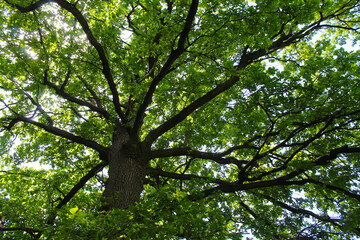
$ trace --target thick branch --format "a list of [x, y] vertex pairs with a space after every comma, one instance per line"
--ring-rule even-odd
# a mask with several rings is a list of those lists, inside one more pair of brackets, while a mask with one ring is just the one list
[[160, 71], [157, 75], [153, 80], [147, 92], [143, 101], [138, 110], [134, 124], [132, 135], [134, 135], [138, 133], [141, 127], [145, 112], [146, 109], [152, 101], [153, 95], [158, 85], [161, 81], [166, 75], [174, 62], [179, 58], [184, 51], [185, 47], [185, 42], [190, 32], [192, 24], [195, 18], [198, 7], [199, 0], [192, 0], [192, 2], [189, 10], [187, 16], [184, 27], [180, 35], [179, 41], [176, 49], [171, 51], [170, 55]]
[[319, 159], [315, 160], [315, 165], [325, 165], [329, 163], [330, 161], [335, 159], [339, 154], [348, 153], [360, 153], [360, 147], [348, 147], [346, 144], [345, 146], [334, 149], [329, 152], [329, 154], [318, 158]]
[[239, 81], [239, 77], [235, 76], [232, 76], [225, 82], [219, 85], [215, 88], [203, 96], [199, 98], [186, 107], [177, 114], [155, 129], [150, 131], [146, 137], [145, 142], [149, 144], [153, 143], [157, 138], [172, 128], [176, 125], [184, 120], [193, 112], [216, 97], [223, 92], [232, 87], [235, 83]]
[[1, 227], [0, 225], [0, 232], [13, 231], [24, 231], [30, 235], [31, 235], [33, 239], [38, 239], [40, 238], [43, 231], [38, 229], [27, 227]]
[[16, 120], [20, 121], [34, 125], [48, 132], [60, 137], [65, 138], [73, 142], [84, 145], [97, 151], [101, 154], [107, 154], [108, 150], [107, 148], [99, 144], [94, 141], [86, 139], [68, 132], [58, 128], [40, 123], [29, 118], [28, 118], [22, 116], [18, 116]]
[[[77, 76], [83, 83], [88, 91], [89, 91], [96, 103], [97, 107], [101, 108], [99, 109], [104, 109], [103, 107], [100, 99], [96, 93], [89, 85], [81, 76]], [[110, 114], [109, 115], [110, 117]]]
[[[269, 226], [272, 226], [271, 222], [270, 222], [265, 218], [263, 216], [259, 215], [252, 210], [251, 208], [242, 201], [240, 199], [239, 203], [254, 219], [259, 220], [259, 219], [263, 221], [264, 221], [265, 224]], [[274, 236], [275, 239], [280, 239], [276, 236]]]
[[89, 180], [93, 177], [104, 168], [107, 164], [107, 162], [102, 162], [91, 169], [86, 175], [81, 178], [78, 182], [69, 192], [61, 201], [56, 207], [58, 209], [59, 209], [70, 201], [73, 196], [86, 184], [88, 180]]
[[72, 4], [65, 0], [41, 0], [30, 5], [26, 7], [23, 7], [17, 4], [11, 4], [6, 0], [7, 3], [17, 8], [21, 12], [26, 13], [24, 12], [29, 12], [35, 10], [40, 7], [46, 3], [53, 2], [57, 3], [58, 5], [69, 12], [77, 19], [86, 35], [90, 43], [97, 51], [101, 61], [103, 67], [102, 71], [108, 83], [111, 92], [113, 97], [113, 103], [116, 111], [122, 120], [126, 122], [126, 117], [122, 112], [120, 103], [119, 96], [111, 71], [110, 66], [103, 47], [98, 41], [93, 34], [86, 20], [80, 11], [76, 7], [76, 6]]
[[[184, 120], [192, 113], [196, 110], [212, 100], [213, 99], [230, 88], [237, 83], [241, 79], [237, 76], [231, 76], [228, 80], [220, 84], [210, 91], [201, 97], [197, 99], [174, 116], [158, 127], [150, 132], [147, 136], [145, 140], [149, 145], [156, 140], [160, 136]], [[267, 51], [263, 49], [261, 49], [248, 54], [244, 54], [237, 68], [239, 70], [243, 69], [256, 59], [257, 59], [268, 54], [271, 50]], [[278, 48], [277, 44], [274, 43], [274, 48]], [[287, 43], [283, 45], [288, 45], [291, 43]]]
[[306, 215], [311, 216], [321, 221], [331, 223], [336, 226], [340, 226], [339, 225], [338, 223], [337, 225], [338, 219], [332, 219], [328, 216], [321, 216], [311, 211], [304, 209], [299, 208], [295, 208], [283, 202], [277, 200], [269, 196], [262, 194], [258, 194], [260, 195], [266, 199], [279, 206], [293, 213], [298, 214], [302, 214]]
[[285, 146], [286, 143], [302, 131], [307, 129], [311, 126], [315, 125], [323, 121], [327, 121], [325, 125], [313, 136], [301, 143], [299, 147], [294, 151], [280, 167], [272, 169], [272, 170], [265, 172], [261, 174], [257, 177], [252, 180], [260, 180], [265, 176], [279, 172], [287, 168], [289, 163], [297, 154], [308, 146], [316, 140], [320, 138], [333, 121], [335, 117], [333, 116], [329, 116], [322, 119], [318, 119], [307, 124], [304, 124], [289, 133], [285, 140], [284, 140], [274, 147], [269, 150], [270, 151], [265, 152], [260, 155], [256, 155], [239, 173], [239, 176], [243, 176], [248, 167], [253, 164], [259, 159], [266, 155], [275, 151], [281, 147]]
[[204, 177], [192, 174], [182, 174], [170, 172], [163, 171], [162, 169], [151, 168], [147, 168], [147, 174], [149, 174], [151, 176], [161, 176], [170, 178], [174, 179], [183, 180], [202, 179], [207, 180], [213, 183], [220, 184], [228, 184], [228, 182], [222, 180], [209, 178], [208, 177]]
[[32, 239], [38, 239], [40, 238], [43, 231], [41, 230], [36, 229], [27, 227], [10, 227], [6, 228], [0, 227], [0, 232], [9, 231], [24, 231], [30, 235], [31, 235]]
[[360, 203], [360, 195], [346, 190], [342, 188], [328, 184], [320, 183], [321, 182], [316, 182], [316, 184], [320, 184], [325, 186], [327, 188], [331, 190], [332, 190], [336, 191], [341, 192], [346, 195], [352, 198], [354, 198], [358, 200]]
[[242, 201], [240, 199], [239, 204], [255, 219], [259, 219], [259, 216], [247, 205]]
[[164, 157], [181, 156], [187, 156], [204, 159], [212, 160], [220, 164], [234, 164], [238, 166], [239, 167], [243, 166], [242, 165], [247, 163], [247, 161], [241, 161], [233, 157], [224, 157], [224, 153], [218, 153], [204, 152], [192, 150], [189, 148], [177, 148], [173, 149], [169, 149], [155, 150], [151, 152], [151, 159]]
[[[94, 167], [85, 175], [81, 178], [78, 182], [67, 194], [60, 202], [55, 208], [58, 209], [67, 204], [73, 197], [87, 182], [88, 181], [104, 168], [107, 164], [107, 157], [106, 160], [102, 162]], [[48, 219], [47, 224], [53, 224], [55, 217], [54, 215], [50, 215]]]
[[10, 3], [8, 0], [5, 0], [5, 2], [12, 6], [17, 8], [20, 12], [25, 13], [33, 11], [45, 4], [50, 2], [54, 2], [54, 0], [40, 0], [34, 3], [33, 3], [26, 7], [23, 7], [17, 4]]
[[[317, 181], [309, 178], [310, 179], [306, 179], [299, 181], [295, 181], [300, 185], [311, 183], [318, 185], [323, 186], [329, 189], [334, 191], [343, 193], [343, 194], [348, 196], [349, 197], [353, 198], [359, 201], [360, 203], [360, 195], [347, 190], [333, 185]], [[294, 180], [293, 182], [295, 182]]]
[[37, 229], [26, 227], [10, 227], [4, 228], [6, 227], [0, 227], [0, 231], [19, 231], [34, 232], [42, 232], [42, 231]]
[[[150, 144], [156, 140], [160, 136], [172, 128], [176, 125], [181, 122], [194, 111], [210, 101], [231, 87], [237, 82], [239, 81], [239, 77], [235, 76], [231, 76], [228, 80], [221, 84], [220, 84], [212, 90], [196, 100], [181, 111], [154, 130], [150, 131], [145, 141]], [[299, 41], [313, 32], [321, 28], [320, 23], [335, 16], [330, 15], [329, 16], [321, 18], [317, 21], [304, 28], [298, 32], [288, 35], [283, 38], [280, 38], [273, 42], [271, 46], [267, 49], [259, 49], [249, 53], [243, 52], [241, 59], [236, 69], [239, 70], [244, 68], [256, 60], [280, 49], [295, 43]]]
[[215, 153], [201, 152], [193, 150], [187, 147], [183, 148], [163, 149], [152, 150], [151, 158], [169, 157], [174, 156], [186, 156], [184, 155], [193, 156], [187, 154], [195, 154], [199, 153], [199, 155], [207, 154], [205, 155], [208, 156], [213, 156], [216, 158], [221, 157], [225, 157], [225, 156], [230, 154], [235, 151], [242, 149], [258, 149], [258, 147], [251, 145], [251, 143], [258, 139], [260, 139], [269, 136], [273, 136], [279, 133], [280, 132], [272, 132], [272, 133], [261, 135], [256, 135], [251, 138], [247, 140], [242, 144], [235, 146], [231, 147], [223, 152]]
[[105, 109], [98, 106], [96, 106], [88, 102], [77, 98], [65, 92], [63, 88], [60, 88], [58, 87], [53, 83], [49, 81], [48, 80], [48, 70], [45, 70], [44, 76], [44, 80], [42, 84], [46, 85], [55, 90], [56, 94], [71, 102], [75, 103], [79, 105], [88, 107], [91, 110], [97, 112], [103, 116], [107, 119], [110, 119], [111, 116], [110, 115]]
[[[308, 169], [300, 169], [290, 172], [289, 174], [279, 177], [275, 179], [263, 181], [259, 181], [242, 184], [236, 183], [232, 183], [220, 184], [220, 185], [202, 192], [204, 197], [211, 195], [217, 191], [221, 191], [227, 193], [245, 190], [262, 188], [267, 187], [279, 186], [294, 185], [301, 185], [309, 182], [308, 180], [302, 181], [289, 181], [303, 173]], [[356, 147], [350, 148], [347, 146], [337, 148], [330, 151], [328, 155], [322, 156], [317, 159], [313, 162], [315, 166], [327, 165], [330, 161], [335, 159], [339, 154], [348, 153], [360, 153], [360, 147]], [[355, 196], [351, 194], [346, 195], [353, 197]]]
[[94, 36], [86, 20], [79, 10], [72, 4], [64, 0], [54, 0], [58, 5], [71, 13], [77, 19], [85, 33], [90, 43], [97, 51], [99, 56], [102, 63], [103, 70], [102, 70], [110, 88], [113, 98], [113, 103], [116, 111], [121, 119], [126, 122], [126, 117], [121, 110], [120, 100], [119, 99], [119, 95], [111, 71], [110, 66], [103, 47], [97, 40]]
[[24, 95], [29, 99], [34, 106], [36, 106], [36, 109], [40, 111], [40, 113], [44, 116], [48, 123], [48, 125], [52, 126], [53, 125], [53, 121], [49, 115], [47, 114], [38, 101], [35, 100], [30, 94], [23, 90], [21, 90]]

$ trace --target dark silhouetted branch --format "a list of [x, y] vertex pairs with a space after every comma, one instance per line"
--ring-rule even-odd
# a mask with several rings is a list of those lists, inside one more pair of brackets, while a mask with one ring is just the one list
[[76, 7], [75, 5], [65, 0], [41, 0], [30, 5], [26, 7], [23, 7], [17, 4], [13, 4], [6, 0], [7, 3], [17, 8], [21, 12], [25, 13], [28, 12], [33, 11], [40, 7], [46, 3], [53, 2], [57, 3], [60, 7], [66, 10], [72, 14], [77, 20], [80, 24], [88, 39], [90, 43], [97, 51], [102, 64], [102, 71], [108, 83], [111, 92], [113, 97], [113, 102], [115, 110], [121, 119], [125, 122], [127, 121], [125, 116], [121, 109], [120, 101], [119, 96], [116, 85], [113, 78], [108, 60], [104, 49], [102, 45], [98, 41], [93, 34], [85, 18], [82, 14]]
[[152, 82], [144, 98], [144, 99], [137, 112], [134, 124], [132, 135], [134, 135], [138, 133], [142, 125], [142, 123], [146, 109], [152, 101], [152, 98], [157, 86], [161, 81], [167, 74], [173, 63], [181, 56], [185, 49], [185, 43], [187, 39], [191, 29], [198, 8], [199, 0], [192, 0], [192, 2], [186, 18], [185, 24], [181, 33], [176, 50], [172, 50], [167, 60], [159, 72], [155, 77]]
[[103, 70], [102, 71], [108, 83], [111, 92], [113, 97], [113, 102], [115, 110], [121, 119], [125, 122], [127, 121], [125, 116], [121, 109], [121, 106], [118, 91], [111, 72], [110, 66], [103, 47], [97, 40], [93, 34], [86, 20], [80, 11], [72, 4], [64, 0], [54, 0], [58, 5], [69, 12], [77, 19], [86, 35], [90, 43], [97, 51], [99, 56], [102, 63]]
[[7, 0], [5, 0], [5, 2], [14, 7], [18, 9], [20, 12], [25, 13], [33, 11], [45, 4], [47, 3], [54, 2], [56, 1], [52, 0], [41, 0], [31, 4], [25, 7], [22, 6], [17, 4], [14, 4]]
[[24, 231], [33, 237], [33, 239], [39, 239], [43, 231], [41, 230], [28, 227], [0, 227], [0, 232], [13, 231]]
[[75, 103], [79, 105], [87, 107], [91, 110], [96, 112], [100, 114], [106, 118], [106, 119], [110, 119], [111, 116], [110, 115], [105, 109], [98, 106], [96, 106], [88, 102], [77, 98], [65, 92], [64, 89], [58, 87], [53, 83], [48, 80], [48, 70], [45, 70], [44, 76], [44, 80], [42, 84], [43, 84], [55, 90], [56, 94], [71, 102]]
[[46, 125], [28, 118], [22, 116], [18, 116], [17, 119], [22, 122], [28, 123], [38, 127], [48, 132], [60, 137], [65, 138], [73, 142], [84, 145], [84, 146], [88, 147], [97, 151], [101, 154], [107, 154], [108, 150], [109, 149], [99, 144], [94, 141], [86, 139], [68, 132], [64, 130], [57, 128], [53, 126]]
[[314, 212], [304, 209], [300, 208], [296, 208], [289, 205], [285, 203], [275, 199], [270, 196], [269, 196], [262, 194], [255, 194], [261, 196], [273, 203], [293, 213], [297, 214], [301, 214], [314, 217], [315, 218], [319, 220], [324, 222], [328, 222], [336, 226], [340, 226], [339, 225], [337, 222], [340, 220], [338, 219], [333, 219], [328, 216], [322, 216], [314, 213]]
[[176, 148], [172, 149], [169, 149], [155, 150], [151, 152], [151, 159], [164, 157], [181, 156], [187, 156], [197, 158], [212, 160], [220, 164], [234, 164], [238, 166], [239, 167], [243, 166], [242, 165], [247, 163], [247, 161], [243, 160], [239, 160], [233, 157], [224, 157], [223, 153], [218, 153], [204, 152], [192, 150], [189, 148]]
[[[83, 186], [93, 177], [99, 172], [108, 164], [106, 158], [106, 161], [104, 161], [94, 167], [85, 175], [81, 178], [78, 182], [66, 195], [55, 208], [58, 209], [59, 209], [68, 203]], [[55, 219], [55, 215], [53, 214], [54, 215], [50, 215], [47, 221], [47, 224], [53, 224]]]

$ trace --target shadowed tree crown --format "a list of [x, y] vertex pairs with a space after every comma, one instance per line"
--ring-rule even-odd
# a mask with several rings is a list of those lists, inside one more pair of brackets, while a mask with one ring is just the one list
[[360, 234], [360, 188], [360, 154], [360, 93], [358, 35], [360, 2], [356, 0], [138, 0], [0, 0], [0, 118], [1, 136], [0, 207], [0, 235], [6, 239], [238, 239], [251, 236], [261, 239], [353, 239]]

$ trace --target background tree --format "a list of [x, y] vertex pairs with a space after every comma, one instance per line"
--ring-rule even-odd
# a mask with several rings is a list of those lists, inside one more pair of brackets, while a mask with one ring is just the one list
[[[359, 23], [359, 0], [298, 0], [294, 1], [260, 0], [256, 1], [236, 0], [155, 0], [151, 1], [105, 0], [2, 0], [0, 17], [1, 139], [2, 164], [1, 179], [1, 232], [3, 238], [98, 239], [128, 238], [133, 239], [240, 239], [249, 231], [261, 239], [349, 239], [360, 234], [359, 146], [360, 110], [359, 51], [349, 51], [340, 46], [352, 41], [357, 44]], [[31, 168], [28, 163], [41, 163], [45, 169]]]

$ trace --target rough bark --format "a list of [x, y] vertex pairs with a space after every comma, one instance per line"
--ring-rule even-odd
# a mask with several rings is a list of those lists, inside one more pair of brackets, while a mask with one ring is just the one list
[[125, 128], [120, 128], [115, 131], [113, 138], [113, 144], [110, 151], [109, 158], [109, 177], [105, 187], [105, 190], [103, 194], [104, 199], [103, 206], [104, 210], [109, 210], [115, 208], [125, 209], [139, 200], [143, 187], [146, 172], [145, 163], [141, 154], [140, 147], [134, 144], [132, 146], [128, 132]]

